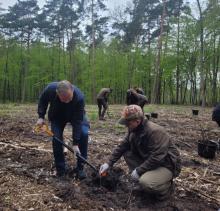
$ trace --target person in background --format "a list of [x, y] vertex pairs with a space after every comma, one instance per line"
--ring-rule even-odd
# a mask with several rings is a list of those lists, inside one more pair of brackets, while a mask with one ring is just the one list
[[112, 91], [112, 89], [110, 88], [102, 88], [98, 94], [97, 97], [98, 112], [99, 120], [105, 120], [104, 117], [106, 112], [108, 108], [108, 99], [109, 95]]
[[134, 88], [138, 94], [144, 95], [144, 90], [143, 89], [139, 87], [136, 87]]
[[[148, 103], [148, 101], [145, 95], [141, 94], [139, 94], [136, 90], [132, 88], [133, 89], [129, 89], [127, 90], [126, 99], [126, 104], [129, 105], [135, 104], [136, 105], [140, 106], [142, 109], [143, 111], [144, 105]], [[140, 90], [139, 91], [140, 93]]]

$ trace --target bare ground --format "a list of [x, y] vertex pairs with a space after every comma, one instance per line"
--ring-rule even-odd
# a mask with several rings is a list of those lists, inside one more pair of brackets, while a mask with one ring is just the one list
[[[127, 203], [132, 186], [129, 180], [128, 170], [122, 158], [116, 165], [115, 173], [117, 177], [117, 188], [113, 191], [102, 186], [92, 175], [92, 171], [89, 167], [85, 167], [89, 178], [80, 182], [72, 178], [68, 178], [60, 180], [52, 176], [53, 156], [51, 148], [51, 140], [45, 135], [33, 134], [32, 130], [37, 118], [36, 113], [36, 107], [32, 105], [13, 105], [0, 105], [0, 210], [194, 210], [218, 210], [220, 207], [220, 157], [217, 153], [215, 160], [209, 160], [199, 157], [197, 151], [197, 142], [201, 137], [201, 127], [207, 129], [206, 136], [210, 139], [217, 140], [220, 134], [216, 124], [211, 121], [211, 109], [200, 109], [198, 118], [191, 115], [191, 107], [175, 106], [146, 106], [145, 111], [148, 112], [154, 111], [159, 113], [159, 118], [151, 120], [166, 128], [167, 131], [173, 139], [174, 143], [179, 147], [183, 162], [183, 168], [181, 174], [175, 181], [176, 186], [174, 195], [166, 206], [162, 204], [161, 206], [148, 201], [144, 195], [135, 194], [131, 194], [130, 202]], [[87, 106], [87, 111], [91, 121], [90, 137], [92, 141], [89, 145], [89, 161], [97, 167], [108, 159], [108, 156], [123, 137], [126, 131], [125, 128], [118, 126], [116, 122], [120, 115], [122, 105], [112, 105], [110, 108], [110, 115], [104, 123], [97, 120], [97, 112], [95, 106]], [[70, 153], [67, 156], [69, 166], [74, 166], [75, 160]], [[68, 136], [71, 136], [71, 131], [68, 125], [64, 133]]]

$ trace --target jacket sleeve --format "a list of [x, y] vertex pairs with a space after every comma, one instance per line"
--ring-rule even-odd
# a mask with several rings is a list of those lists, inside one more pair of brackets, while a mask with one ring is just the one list
[[111, 166], [111, 168], [114, 164], [115, 163], [119, 160], [124, 153], [130, 149], [130, 144], [128, 139], [129, 135], [129, 133], [124, 139], [116, 148], [113, 152], [109, 160], [109, 166]]
[[110, 89], [108, 88], [107, 88], [104, 90], [104, 94], [103, 95], [105, 99], [108, 98], [108, 97], [110, 93]]
[[138, 99], [139, 103], [148, 103], [147, 97], [144, 95], [138, 94]]
[[50, 89], [48, 85], [43, 91], [40, 96], [38, 104], [38, 114], [39, 118], [43, 118], [44, 119], [48, 106], [48, 104], [50, 100]]
[[164, 131], [158, 130], [154, 130], [150, 136], [149, 140], [150, 145], [149, 146], [149, 155], [147, 159], [138, 167], [136, 169], [137, 172], [140, 176], [147, 171], [152, 170], [160, 166], [161, 165], [161, 161], [167, 156], [170, 140], [169, 141], [169, 137]]
[[73, 144], [76, 145], [78, 144], [81, 136], [81, 131], [83, 119], [84, 113], [84, 109], [85, 105], [83, 97], [76, 105], [76, 109], [74, 113], [72, 122], [73, 132]]

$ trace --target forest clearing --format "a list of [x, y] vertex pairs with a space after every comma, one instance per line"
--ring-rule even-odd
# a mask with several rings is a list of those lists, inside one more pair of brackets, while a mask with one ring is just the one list
[[[128, 179], [128, 170], [123, 159], [115, 166], [116, 172], [120, 175], [116, 190], [112, 191], [94, 182], [91, 168], [86, 165], [86, 171], [90, 176], [86, 179], [80, 182], [68, 177], [65, 182], [59, 182], [57, 178], [51, 177], [52, 167], [53, 163], [52, 156], [51, 142], [46, 135], [38, 135], [33, 133], [33, 127], [36, 121], [36, 105], [5, 104], [0, 106], [0, 123], [1, 127], [0, 140], [0, 182], [1, 186], [0, 209], [3, 210], [143, 210], [157, 210], [153, 204], [146, 204], [141, 201], [141, 197], [135, 194], [131, 196], [131, 200], [128, 205], [127, 202], [131, 186]], [[167, 207], [158, 209], [159, 210], [217, 210], [220, 205], [220, 192], [219, 188], [220, 182], [219, 178], [220, 170], [219, 164], [220, 158], [218, 152], [214, 160], [205, 159], [198, 156], [197, 147], [197, 141], [201, 139], [201, 131], [200, 124], [208, 130], [207, 135], [210, 139], [217, 140], [219, 132], [217, 127], [210, 117], [211, 109], [203, 109], [199, 106], [199, 115], [195, 117], [192, 114], [191, 107], [183, 106], [162, 106], [150, 105], [145, 107], [145, 112], [158, 112], [158, 119], [151, 118], [150, 120], [166, 128], [166, 131], [170, 134], [181, 153], [183, 167], [180, 175], [175, 181], [176, 188], [174, 196]], [[97, 121], [97, 107], [88, 105], [86, 108], [91, 123], [88, 161], [98, 167], [101, 163], [105, 161], [119, 141], [125, 136], [126, 129], [116, 124], [120, 116], [122, 105], [110, 105], [110, 118], [106, 117], [106, 121]], [[71, 153], [68, 153], [68, 162], [75, 162]], [[63, 134], [70, 136], [71, 132], [68, 126]]]
[[220, 211], [220, 21], [220, 0], [0, 0], [0, 211], [40, 210], [45, 211], [87, 210], [114, 211], [126, 210]]

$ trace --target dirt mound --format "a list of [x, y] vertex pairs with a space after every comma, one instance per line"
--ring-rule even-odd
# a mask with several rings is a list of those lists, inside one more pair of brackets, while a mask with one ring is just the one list
[[124, 173], [124, 171], [122, 169], [118, 168], [113, 168], [108, 172], [106, 176], [104, 176], [100, 177], [98, 174], [94, 173], [91, 174], [91, 180], [89, 180], [87, 184], [96, 187], [103, 187], [107, 189], [108, 191], [112, 191], [112, 192], [116, 191], [118, 185], [120, 185], [120, 178]]

